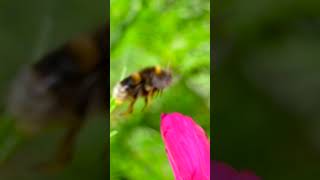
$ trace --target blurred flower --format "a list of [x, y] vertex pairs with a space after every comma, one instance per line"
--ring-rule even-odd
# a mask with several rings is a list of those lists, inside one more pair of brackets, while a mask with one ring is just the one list
[[[169, 114], [161, 114], [161, 134], [165, 144], [166, 152], [176, 180], [210, 180], [210, 143], [203, 129], [199, 125], [194, 122], [192, 118], [179, 113], [173, 113]], [[244, 171], [238, 172], [226, 164], [214, 162], [211, 167], [211, 179], [216, 180], [260, 180], [260, 178], [248, 171]]]
[[211, 169], [212, 174], [211, 175], [213, 180], [260, 180], [261, 178], [257, 176], [253, 173], [249, 171], [242, 171], [238, 172], [230, 166], [226, 164], [217, 162], [213, 162], [212, 167], [212, 171]]
[[170, 114], [161, 114], [161, 134], [165, 144], [166, 148], [167, 155], [174, 172], [175, 180], [210, 180], [210, 145], [209, 141], [204, 132], [202, 128], [195, 123], [190, 117], [183, 115], [179, 113], [174, 113]]

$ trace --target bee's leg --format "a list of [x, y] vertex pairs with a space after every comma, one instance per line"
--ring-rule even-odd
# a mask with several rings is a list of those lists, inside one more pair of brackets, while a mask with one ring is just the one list
[[79, 100], [74, 112], [75, 113], [72, 121], [69, 125], [67, 131], [65, 135], [62, 139], [60, 146], [59, 146], [54, 158], [53, 161], [48, 163], [41, 167], [40, 168], [46, 172], [54, 172], [58, 171], [62, 169], [72, 161], [74, 153], [74, 149], [76, 141], [76, 138], [85, 122], [85, 118], [86, 116], [89, 103], [89, 98], [84, 98], [87, 97], [86, 93], [90, 93], [91, 88], [87, 89], [83, 92], [78, 94], [79, 96]]
[[144, 98], [145, 102], [144, 106], [141, 111], [144, 111], [149, 105], [149, 103], [148, 96], [145, 96]]
[[128, 115], [132, 113], [133, 112], [133, 108], [136, 101], [136, 98], [133, 98], [130, 102], [129, 106], [126, 112], [122, 113], [122, 115]]
[[84, 120], [80, 120], [72, 125], [67, 131], [67, 132], [63, 138], [61, 143], [56, 153], [55, 158], [51, 162], [43, 164], [39, 166], [39, 169], [46, 172], [53, 172], [58, 171], [66, 166], [66, 165], [72, 161], [77, 134], [78, 134], [82, 126]]
[[57, 157], [57, 161], [63, 164], [64, 165], [68, 163], [72, 160], [73, 156], [74, 148], [76, 142], [76, 138], [81, 129], [83, 122], [83, 121], [78, 123], [77, 124], [70, 128], [62, 141], [62, 142], [58, 150], [56, 157]]
[[144, 101], [145, 99], [145, 104], [142, 110], [143, 112], [145, 109], [145, 108], [149, 107], [151, 101], [155, 91], [150, 91], [147, 95], [146, 97], [145, 95]]
[[161, 95], [162, 91], [161, 89], [155, 89], [154, 91], [153, 89], [152, 96], [156, 96], [156, 97], [160, 95]]

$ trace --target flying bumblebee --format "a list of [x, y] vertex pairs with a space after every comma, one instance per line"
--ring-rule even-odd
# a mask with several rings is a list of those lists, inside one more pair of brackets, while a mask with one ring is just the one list
[[113, 91], [113, 96], [117, 104], [121, 104], [125, 101], [130, 101], [128, 109], [124, 114], [129, 114], [133, 112], [133, 108], [136, 101], [139, 97], [143, 97], [145, 102], [144, 110], [148, 106], [151, 100], [154, 95], [160, 93], [167, 87], [171, 84], [172, 78], [172, 73], [168, 70], [162, 69], [159, 65], [154, 67], [148, 67], [138, 72], [134, 73], [120, 81], [115, 87]]
[[48, 53], [33, 64], [23, 68], [14, 81], [8, 97], [8, 110], [13, 115], [17, 122], [18, 129], [24, 133], [33, 135], [51, 126], [61, 125], [68, 128], [67, 132], [61, 143], [61, 147], [59, 148], [54, 162], [50, 163], [55, 168], [62, 167], [72, 160], [73, 148], [76, 136], [81, 128], [88, 114], [97, 109], [105, 110], [108, 102], [107, 85], [109, 81], [107, 70], [107, 58], [109, 58], [109, 28], [106, 26], [97, 31], [90, 33], [85, 33], [72, 39], [56, 49]]

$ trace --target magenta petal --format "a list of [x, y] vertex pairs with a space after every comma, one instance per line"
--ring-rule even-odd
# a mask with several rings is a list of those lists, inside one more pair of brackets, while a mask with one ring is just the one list
[[236, 178], [238, 174], [238, 172], [230, 166], [226, 164], [222, 163], [213, 162], [212, 167], [212, 172], [211, 177], [212, 175], [212, 180], [235, 180], [235, 176]]
[[192, 120], [192, 118], [183, 115], [179, 113], [174, 113], [170, 114], [161, 114], [161, 134], [164, 141], [168, 158], [173, 169], [176, 180], [210, 180], [210, 144], [208, 139], [203, 129]]
[[238, 178], [237, 180], [261, 180], [261, 178], [257, 176], [253, 173], [249, 171], [243, 171], [239, 173]]
[[240, 173], [234, 169], [230, 166], [226, 164], [218, 162], [213, 162], [212, 167], [212, 172], [211, 176], [212, 180], [261, 180], [261, 178], [257, 176], [253, 173], [249, 171], [241, 171]]

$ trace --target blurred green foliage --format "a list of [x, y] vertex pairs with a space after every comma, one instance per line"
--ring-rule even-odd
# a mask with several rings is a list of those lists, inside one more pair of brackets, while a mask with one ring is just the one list
[[106, 23], [108, 13], [107, 8], [109, 3], [104, 0], [95, 0], [91, 1], [81, 0], [38, 0], [20, 1], [0, 0], [0, 7], [0, 102], [0, 180], [16, 180], [58, 179], [62, 180], [71, 179], [106, 179], [110, 176], [106, 174], [106, 161], [105, 163], [106, 151], [105, 143], [108, 136], [106, 133], [106, 117], [89, 117], [89, 121], [85, 125], [78, 138], [75, 149], [75, 158], [71, 165], [61, 172], [50, 174], [40, 173], [33, 168], [35, 166], [48, 161], [52, 158], [58, 146], [59, 141], [64, 132], [64, 129], [52, 130], [33, 138], [28, 139], [16, 133], [12, 117], [6, 113], [6, 100], [10, 85], [19, 70], [24, 66], [36, 61], [46, 53], [63, 44], [80, 33], [94, 30], [98, 27]]
[[136, 104], [132, 115], [124, 116], [119, 115], [126, 110], [127, 104], [119, 106], [112, 112], [110, 121], [111, 131], [116, 130], [117, 134], [112, 137], [110, 150], [111, 164], [111, 180], [134, 179], [173, 179], [173, 174], [166, 156], [160, 133], [160, 113], [180, 112], [193, 117], [206, 131], [210, 135], [210, 57], [210, 8], [208, 0], [197, 0], [193, 1], [183, 0], [136, 0], [132, 1], [112, 0], [110, 4], [111, 8], [111, 36], [110, 85], [112, 89], [119, 80], [125, 68], [126, 76], [145, 67], [159, 65], [170, 68], [173, 72], [173, 84], [165, 90], [162, 95], [154, 98], [150, 106], [145, 111], [141, 111], [144, 104], [143, 100], [139, 100]]
[[263, 0], [259, 1], [249, 0], [233, 0], [231, 1], [214, 1], [214, 39], [215, 57], [214, 100], [215, 100], [213, 109], [215, 122], [213, 128], [214, 156], [216, 160], [224, 161], [238, 169], [250, 169], [266, 180], [285, 180], [320, 179], [320, 174], [319, 168], [320, 164], [320, 119], [319, 106], [320, 98], [319, 94], [320, 88], [319, 78], [320, 74], [319, 52], [320, 42], [320, 21], [319, 1], [276, 1]]

